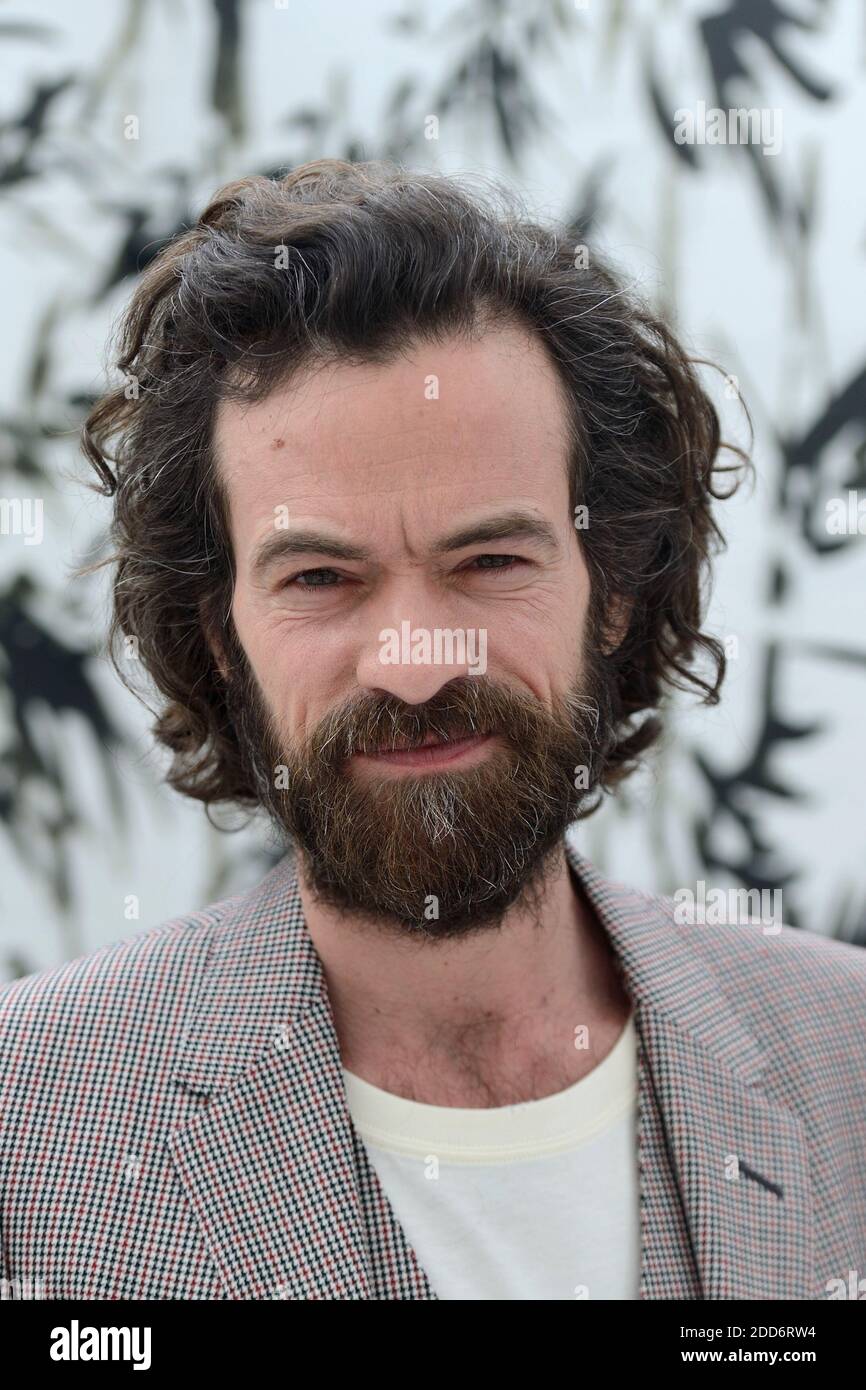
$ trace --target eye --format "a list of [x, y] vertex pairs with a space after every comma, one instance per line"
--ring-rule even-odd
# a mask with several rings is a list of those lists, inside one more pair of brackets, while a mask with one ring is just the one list
[[[288, 578], [281, 584], [280, 588], [296, 587], [303, 590], [336, 586], [320, 581], [323, 576], [331, 576], [338, 579], [340, 578], [334, 570], [325, 568], [303, 570]], [[316, 582], [299, 584], [297, 581], [311, 577]]]
[[475, 557], [471, 564], [475, 564], [482, 561], [506, 562], [489, 565], [482, 565], [481, 569], [489, 569], [498, 572], [509, 571], [526, 562], [519, 557], [492, 553], [480, 555]]

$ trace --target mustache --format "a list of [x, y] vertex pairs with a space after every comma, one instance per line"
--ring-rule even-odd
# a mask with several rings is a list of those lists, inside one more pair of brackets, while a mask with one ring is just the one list
[[317, 760], [339, 762], [357, 753], [364, 754], [401, 750], [434, 741], [446, 743], [469, 737], [497, 734], [529, 738], [541, 715], [532, 696], [521, 696], [475, 677], [454, 680], [422, 706], [409, 706], [397, 697], [365, 695], [325, 717], [310, 740], [309, 751]]

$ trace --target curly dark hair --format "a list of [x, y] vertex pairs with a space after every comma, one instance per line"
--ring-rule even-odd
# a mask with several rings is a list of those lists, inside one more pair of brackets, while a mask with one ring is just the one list
[[[626, 634], [606, 657], [617, 731], [599, 781], [609, 791], [662, 734], [665, 687], [700, 688], [706, 704], [717, 704], [726, 660], [720, 641], [701, 631], [704, 577], [712, 551], [725, 543], [711, 511], [712, 499], [731, 496], [751, 463], [741, 448], [721, 443], [718, 415], [685, 352], [665, 323], [627, 293], [620, 279], [593, 254], [579, 268], [573, 231], [530, 221], [517, 196], [490, 180], [483, 196], [452, 176], [408, 170], [385, 160], [357, 163], [326, 159], [299, 166], [278, 178], [248, 176], [220, 188], [194, 225], [165, 246], [143, 274], [119, 323], [117, 367], [125, 379], [95, 403], [82, 428], [82, 449], [101, 479], [95, 489], [114, 498], [111, 555], [79, 573], [117, 562], [108, 650], [119, 677], [131, 689], [130, 662], [117, 660], [121, 638], [134, 633], [139, 661], [162, 697], [152, 732], [174, 755], [166, 779], [177, 791], [206, 803], [257, 804], [208, 634], [218, 634], [224, 650], [239, 652], [230, 614], [234, 576], [226, 503], [211, 448], [215, 410], [221, 399], [259, 401], [300, 369], [320, 361], [387, 362], [414, 340], [443, 340], [490, 322], [530, 326], [551, 353], [569, 401], [570, 507], [585, 504], [592, 524], [578, 533], [592, 582], [588, 638], [600, 644], [612, 601], [626, 600], [631, 612]], [[728, 492], [714, 490], [714, 474], [734, 474]], [[700, 655], [710, 658], [709, 679], [692, 669]], [[724, 447], [739, 461], [718, 463]]]

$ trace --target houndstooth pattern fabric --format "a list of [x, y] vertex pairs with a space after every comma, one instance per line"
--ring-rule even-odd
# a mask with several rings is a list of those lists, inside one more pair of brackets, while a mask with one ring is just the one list
[[[47, 1299], [433, 1299], [437, 1298], [388, 1201], [348, 1115], [338, 1041], [321, 965], [306, 927], [293, 862], [289, 855], [252, 890], [0, 989], [0, 1244], [4, 1290], [36, 1286]], [[866, 1276], [866, 1071], [861, 1060], [866, 1008], [866, 952], [810, 933], [785, 928], [775, 937], [748, 926], [678, 925], [670, 901], [606, 879], [566, 840], [566, 853], [578, 890], [594, 909], [607, 935], [634, 1008], [638, 1040], [638, 1153], [642, 1299], [826, 1299], [829, 1280]]]

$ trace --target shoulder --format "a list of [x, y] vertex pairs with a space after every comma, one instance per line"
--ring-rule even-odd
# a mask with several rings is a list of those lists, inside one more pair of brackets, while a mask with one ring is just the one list
[[687, 933], [690, 945], [702, 955], [708, 965], [722, 972], [733, 971], [738, 983], [808, 984], [824, 993], [833, 995], [838, 990], [866, 1000], [866, 950], [804, 928], [794, 928], [782, 921], [766, 921], [684, 922], [672, 897], [655, 898], [658, 908], [678, 931]]
[[173, 1017], [182, 1013], [202, 971], [212, 933], [239, 899], [237, 895], [124, 938], [52, 968], [0, 985], [0, 1076], [31, 1072], [63, 1051], [75, 1051], [93, 1044], [97, 1038], [107, 1048], [112, 1028], [119, 1047], [131, 1022], [150, 1031], [170, 1024]]
[[855, 1048], [859, 1054], [866, 1017], [866, 949], [781, 922], [682, 923], [672, 897], [658, 897], [655, 905], [676, 933], [681, 934], [731, 1006], [764, 1045], [781, 1053], [786, 1061], [811, 1057], [816, 1062], [834, 1057], [850, 1064]]

